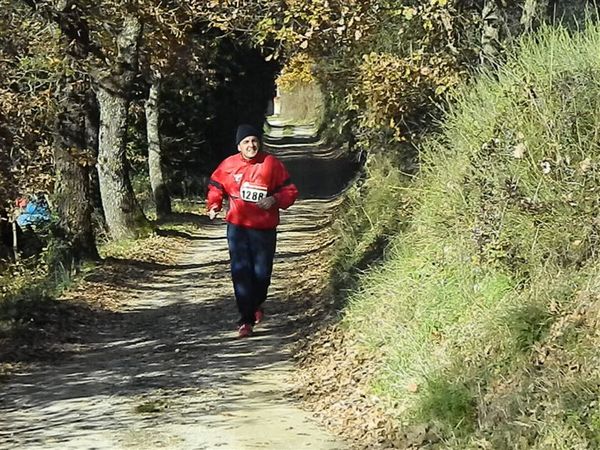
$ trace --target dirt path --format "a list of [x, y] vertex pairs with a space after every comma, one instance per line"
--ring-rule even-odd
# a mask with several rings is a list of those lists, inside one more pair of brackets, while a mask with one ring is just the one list
[[327, 226], [337, 199], [302, 199], [284, 216], [280, 230], [276, 266], [265, 322], [251, 339], [237, 340], [234, 325], [237, 318], [229, 276], [224, 223], [206, 224], [192, 237], [177, 266], [157, 266], [153, 278], [124, 287], [132, 296], [121, 312], [91, 331], [72, 358], [14, 376], [0, 391], [0, 448], [51, 449], [116, 449], [124, 448], [211, 449], [342, 449], [348, 446], [321, 429], [289, 398], [290, 345], [299, 339], [308, 324], [306, 310], [311, 307], [309, 298], [301, 298], [298, 293], [309, 292], [319, 272], [319, 251], [333, 243]]

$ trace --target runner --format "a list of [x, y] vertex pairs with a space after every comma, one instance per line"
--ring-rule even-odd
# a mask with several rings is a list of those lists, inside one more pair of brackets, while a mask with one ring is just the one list
[[207, 204], [208, 216], [212, 221], [221, 209], [224, 197], [229, 197], [229, 208], [226, 216], [227, 226], [227, 237], [230, 256], [231, 273], [237, 305], [240, 315], [238, 333], [239, 337], [251, 336], [255, 323], [262, 321], [264, 313], [262, 305], [266, 299], [272, 272], [273, 261], [276, 245], [276, 228], [279, 223], [279, 209], [286, 209], [295, 202], [298, 192], [283, 164], [274, 156], [262, 151], [259, 131], [252, 126], [244, 124], [239, 126], [236, 132], [236, 141], [238, 153], [225, 159], [212, 174], [209, 184]]

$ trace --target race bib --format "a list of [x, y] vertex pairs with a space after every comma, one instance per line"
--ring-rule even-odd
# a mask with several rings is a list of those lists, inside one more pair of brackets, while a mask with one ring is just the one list
[[255, 185], [244, 181], [240, 189], [241, 198], [245, 201], [255, 203], [264, 198], [267, 197], [267, 188], [264, 186]]

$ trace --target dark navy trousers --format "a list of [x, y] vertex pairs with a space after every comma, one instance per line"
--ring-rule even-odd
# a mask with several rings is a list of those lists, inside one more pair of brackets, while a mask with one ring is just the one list
[[240, 227], [229, 223], [227, 227], [227, 236], [230, 258], [231, 272], [237, 306], [241, 316], [239, 324], [245, 323], [253, 325], [255, 321], [254, 313], [266, 299], [271, 279], [276, 243], [276, 230], [263, 230]]

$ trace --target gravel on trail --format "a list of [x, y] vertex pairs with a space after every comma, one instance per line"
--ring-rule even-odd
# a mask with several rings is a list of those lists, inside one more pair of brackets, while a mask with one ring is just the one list
[[[266, 320], [256, 327], [254, 337], [238, 340], [235, 328], [237, 315], [229, 273], [224, 221], [204, 223], [185, 239], [185, 245], [174, 264], [158, 263], [144, 265], [143, 277], [122, 278], [122, 284], [116, 287], [120, 300], [115, 312], [80, 329], [81, 340], [62, 358], [40, 362], [10, 376], [0, 387], [0, 448], [39, 449], [303, 449], [346, 449], [348, 445], [320, 427], [307, 412], [301, 410], [293, 396], [291, 347], [316, 325], [310, 321], [319, 307], [317, 298], [327, 269], [324, 254], [334, 241], [329, 225], [341, 200], [328, 193], [301, 199], [284, 214], [280, 228], [274, 276], [266, 309]], [[321, 178], [304, 177], [306, 191], [316, 192]], [[286, 142], [278, 148], [276, 135], [269, 143], [270, 150], [285, 156]], [[296, 160], [294, 170], [301, 174], [310, 169], [311, 161], [303, 165]], [[314, 142], [306, 142], [306, 151], [318, 152]], [[293, 158], [298, 158], [298, 147], [292, 147]], [[135, 266], [135, 261], [120, 261]]]

